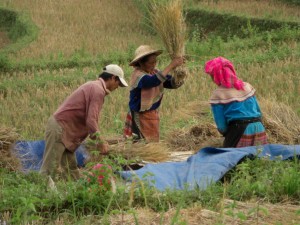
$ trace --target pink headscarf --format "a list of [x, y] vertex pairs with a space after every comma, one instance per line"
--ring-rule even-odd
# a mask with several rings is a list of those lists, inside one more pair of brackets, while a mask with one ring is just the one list
[[244, 90], [244, 84], [242, 80], [239, 80], [237, 76], [234, 68], [232, 63], [228, 60], [225, 58], [221, 57], [217, 57], [217, 58], [211, 60], [205, 63], [205, 72], [213, 77], [214, 82], [219, 86], [221, 85], [222, 86], [226, 88], [231, 88], [233, 87], [238, 90]]

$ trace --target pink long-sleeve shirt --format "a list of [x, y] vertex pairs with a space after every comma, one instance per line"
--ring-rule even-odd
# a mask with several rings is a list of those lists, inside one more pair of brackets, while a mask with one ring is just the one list
[[63, 129], [62, 136], [62, 141], [66, 148], [70, 151], [75, 151], [82, 142], [89, 134], [93, 134], [99, 130], [98, 125], [98, 120], [100, 116], [100, 113], [104, 103], [104, 99], [106, 95], [110, 93], [106, 86], [105, 81], [100, 78], [94, 81], [90, 81], [82, 85], [69, 96], [58, 109], [54, 114], [54, 117]]

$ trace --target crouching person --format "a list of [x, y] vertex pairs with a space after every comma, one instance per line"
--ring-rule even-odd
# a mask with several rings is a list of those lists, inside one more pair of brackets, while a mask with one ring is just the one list
[[97, 146], [102, 153], [108, 153], [108, 144], [100, 138], [98, 125], [99, 115], [104, 103], [104, 97], [119, 87], [127, 87], [128, 85], [124, 78], [124, 72], [118, 65], [110, 64], [104, 68], [98, 79], [94, 81], [89, 81], [82, 85], [72, 93], [49, 119], [46, 127], [45, 138], [46, 145], [43, 157], [43, 162], [41, 167], [40, 174], [49, 175], [54, 178], [61, 178], [65, 179], [69, 177], [75, 180], [80, 177], [76, 159], [75, 151], [79, 146], [88, 136], [99, 143]]
[[267, 138], [265, 130], [261, 120], [261, 111], [255, 95], [255, 89], [248, 83], [243, 81], [237, 77], [233, 64], [228, 60], [222, 57], [218, 57], [205, 63], [205, 72], [210, 75], [214, 83], [218, 86], [212, 94], [210, 101], [215, 122], [219, 131], [225, 138], [223, 145], [223, 147], [240, 147], [253, 146], [267, 144]]

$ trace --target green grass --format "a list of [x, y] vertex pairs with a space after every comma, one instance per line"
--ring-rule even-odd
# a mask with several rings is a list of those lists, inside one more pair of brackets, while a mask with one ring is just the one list
[[[69, 213], [68, 223], [78, 221], [88, 215], [97, 215], [101, 218], [114, 212], [127, 212], [135, 208], [146, 207], [158, 212], [165, 212], [173, 208], [180, 206], [180, 208], [188, 208], [195, 204], [200, 204], [202, 207], [218, 211], [218, 204], [225, 198], [242, 201], [247, 201], [253, 199], [264, 199], [264, 201], [275, 203], [286, 201], [297, 203], [300, 198], [300, 182], [299, 177], [300, 165], [298, 160], [284, 161], [276, 160], [271, 162], [267, 158], [263, 159], [248, 159], [241, 163], [232, 171], [226, 175], [225, 181], [226, 189], [224, 194], [223, 183], [212, 184], [205, 190], [196, 189], [191, 191], [186, 190], [180, 191], [168, 190], [162, 193], [153, 188], [141, 183], [137, 183], [134, 187], [132, 185], [125, 185], [124, 181], [116, 177], [117, 181], [117, 191], [114, 193], [106, 189], [107, 186], [99, 186], [96, 179], [87, 180], [89, 176], [77, 182], [57, 182], [57, 191], [50, 190], [47, 186], [47, 180], [34, 172], [27, 174], [7, 172], [1, 168], [0, 173], [0, 212], [10, 212], [11, 217], [9, 221], [13, 224], [17, 224], [35, 221], [42, 223], [48, 222], [56, 219], [60, 214]], [[133, 188], [134, 192], [129, 191]]]
[[[265, 20], [266, 29], [268, 29], [267, 25], [275, 21], [280, 22], [300, 22], [299, 9], [300, 4], [287, 4], [292, 2], [294, 3], [299, 0], [292, 1], [294, 0], [289, 1], [272, 0], [248, 1], [224, 0], [186, 0], [187, 4], [186, 4], [188, 8], [195, 9], [203, 12], [203, 10], [211, 13], [213, 17], [217, 14], [227, 14], [230, 18], [230, 13], [232, 17], [237, 16], [242, 18], [255, 19], [261, 19]], [[238, 24], [242, 21], [237, 21]]]

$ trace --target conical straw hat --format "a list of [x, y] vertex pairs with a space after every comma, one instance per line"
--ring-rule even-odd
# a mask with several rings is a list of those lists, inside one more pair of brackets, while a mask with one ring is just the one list
[[153, 54], [159, 55], [164, 51], [160, 50], [154, 49], [151, 47], [147, 45], [142, 45], [138, 47], [135, 52], [135, 58], [131, 61], [129, 65], [131, 66], [135, 66], [138, 61], [142, 58], [148, 55]]

